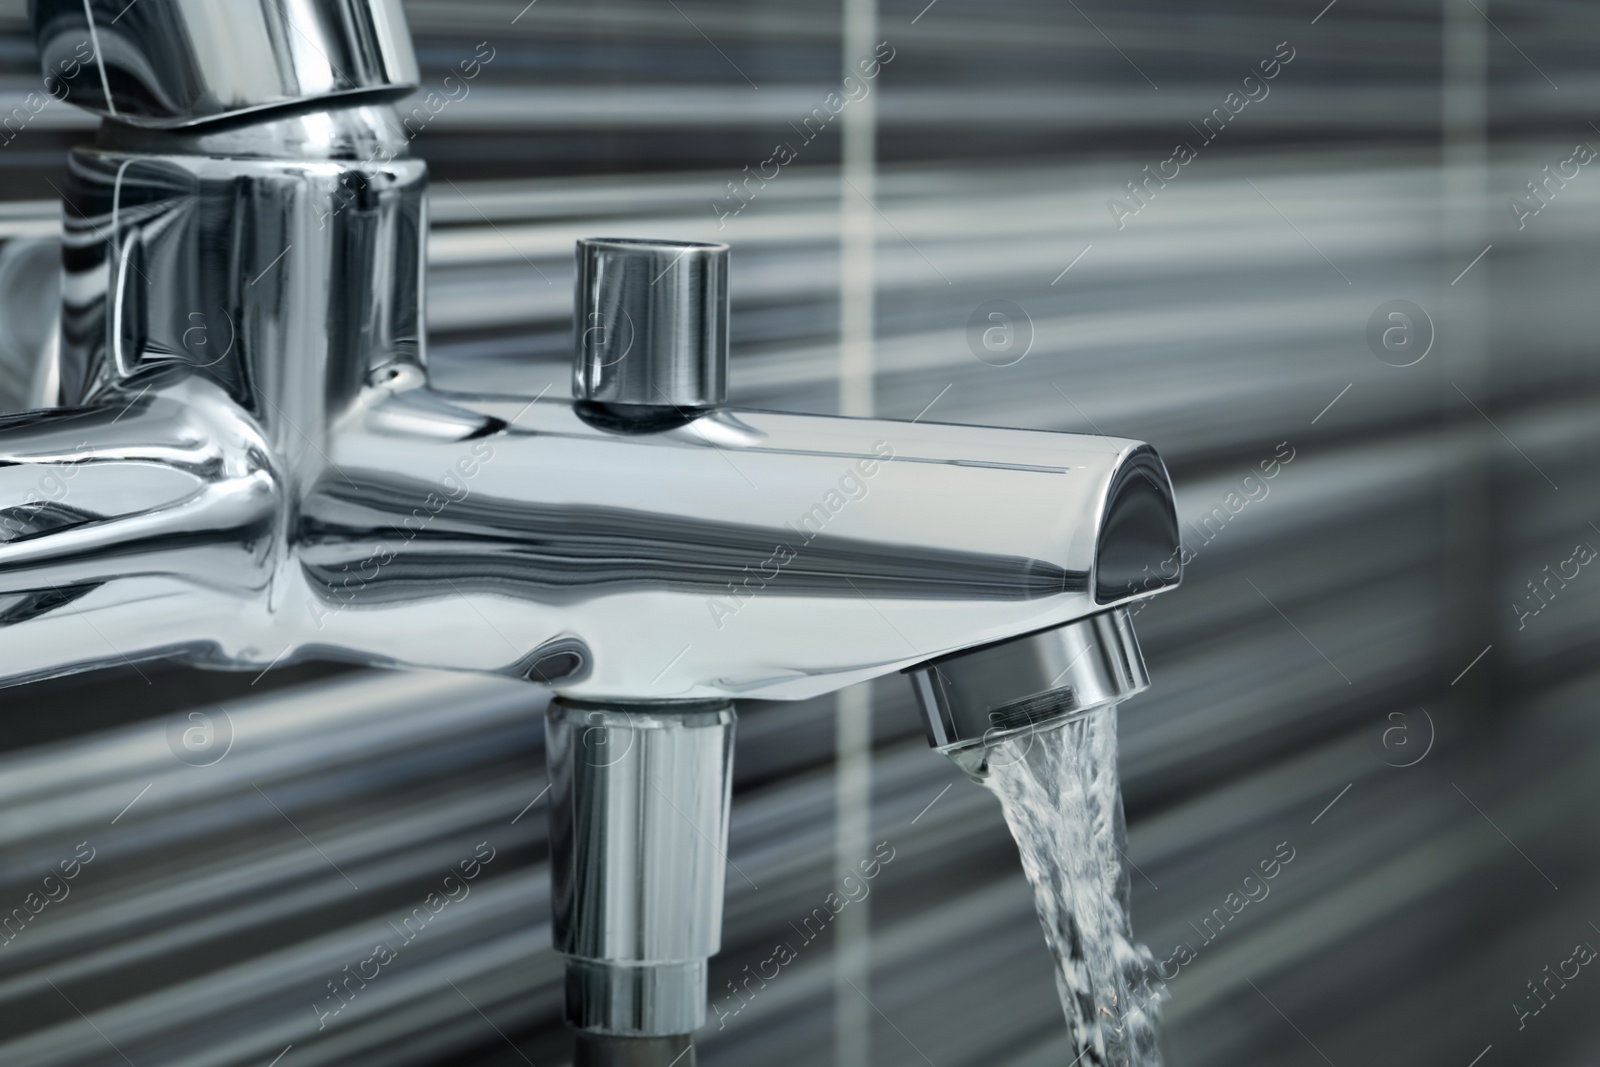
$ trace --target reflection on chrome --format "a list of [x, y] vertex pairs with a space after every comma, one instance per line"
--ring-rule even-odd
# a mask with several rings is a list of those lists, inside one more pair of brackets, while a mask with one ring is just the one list
[[[240, 1], [226, 23], [246, 36], [223, 57], [207, 53], [213, 7], [179, 0], [38, 2], [33, 13], [47, 72], [83, 35], [98, 43], [70, 98], [105, 117], [96, 144], [73, 152], [65, 208], [61, 333], [53, 408], [0, 418], [0, 680], [12, 683], [159, 656], [252, 671], [307, 658], [516, 676], [560, 690], [551, 731], [557, 935], [569, 956], [568, 1015], [578, 1027], [631, 1038], [685, 1033], [704, 1020], [704, 960], [718, 945], [734, 697], [804, 698], [938, 659], [919, 679], [936, 745], [982, 741], [999, 710], [1027, 706], [1029, 726], [1137, 690], [1143, 669], [1121, 606], [1171, 587], [1178, 534], [1166, 468], [1146, 444], [1096, 436], [738, 410], [726, 407], [728, 248], [610, 238], [580, 242], [574, 397], [449, 395], [428, 385], [423, 318], [427, 175], [386, 97], [416, 81], [398, 0]], [[678, 888], [625, 936], [604, 921], [642, 882]], [[632, 764], [587, 763], [573, 730], [596, 717]], [[701, 816], [696, 827], [654, 810], [653, 793]], [[1117, 638], [1094, 657], [1070, 659], [1099, 635]]]
[[[591, 319], [615, 311], [648, 336], [682, 335], [678, 343], [633, 341], [627, 383], [669, 382], [678, 405], [442, 394], [427, 386], [422, 320], [425, 165], [405, 156], [406, 137], [387, 105], [371, 104], [319, 112], [265, 113], [256, 124], [151, 133], [107, 123], [97, 145], [73, 153], [67, 208], [59, 408], [10, 417], [0, 431], [7, 681], [163, 656], [254, 671], [308, 657], [505, 674], [551, 683], [578, 697], [636, 700], [811, 696], [960, 650], [1065, 623], [1169, 585], [1153, 569], [1177, 543], [1166, 473], [1149, 448], [1132, 441], [1044, 432], [792, 415], [683, 404], [703, 378], [715, 404], [726, 358], [725, 295], [716, 284], [686, 331], [665, 320], [686, 301], [642, 299], [638, 285], [667, 291], [703, 257], [646, 248], [667, 273], [612, 271], [615, 292], [584, 294]], [[674, 351], [698, 361], [673, 374]]]
[[32, 0], [30, 5], [43, 71], [67, 84], [65, 92], [47, 85], [55, 95], [102, 115], [139, 126], [176, 127], [311, 99], [387, 91], [396, 96], [416, 87], [419, 71], [399, 0], [232, 0], [224, 4], [175, 0], [112, 3], [105, 0]]

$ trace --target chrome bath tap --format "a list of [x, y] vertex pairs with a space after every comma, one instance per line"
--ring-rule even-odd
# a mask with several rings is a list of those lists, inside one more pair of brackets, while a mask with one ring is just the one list
[[66, 198], [58, 406], [0, 420], [0, 679], [8, 684], [160, 656], [249, 671], [306, 659], [504, 675], [553, 687], [549, 740], [556, 946], [568, 955], [568, 1014], [597, 1061], [691, 1032], [705, 1019], [705, 961], [718, 947], [735, 697], [802, 699], [901, 670], [912, 672], [934, 743], [977, 774], [988, 742], [1129, 694], [1145, 683], [1123, 605], [1175, 585], [1177, 532], [1167, 472], [1152, 449], [1136, 441], [1058, 433], [749, 411], [726, 407], [728, 251], [724, 246], [600, 239], [580, 243], [573, 396], [461, 395], [429, 386], [423, 321], [428, 178], [392, 102], [417, 87], [417, 65], [398, 0], [229, 0], [34, 0], [31, 17], [53, 94], [103, 117], [95, 143], [72, 153]]

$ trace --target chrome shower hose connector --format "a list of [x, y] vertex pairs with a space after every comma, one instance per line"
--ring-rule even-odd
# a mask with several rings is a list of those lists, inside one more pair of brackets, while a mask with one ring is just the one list
[[553, 942], [566, 959], [566, 1018], [576, 1030], [632, 1037], [659, 1037], [691, 1033], [706, 1022], [707, 960], [720, 949], [735, 714], [727, 701], [650, 705], [556, 700], [547, 712], [547, 758], [549, 767]]

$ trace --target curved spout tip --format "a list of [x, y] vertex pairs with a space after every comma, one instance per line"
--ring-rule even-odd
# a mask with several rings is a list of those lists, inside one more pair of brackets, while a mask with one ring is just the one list
[[1096, 604], [1110, 604], [1180, 584], [1182, 573], [1181, 544], [1169, 474], [1154, 449], [1147, 446], [1136, 449], [1116, 471], [1107, 492], [1095, 557], [1094, 596]]

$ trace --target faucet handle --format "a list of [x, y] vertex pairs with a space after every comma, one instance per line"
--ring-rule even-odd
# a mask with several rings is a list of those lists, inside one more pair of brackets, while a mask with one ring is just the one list
[[156, 128], [175, 128], [301, 102], [357, 94], [352, 104], [378, 93], [395, 99], [419, 85], [419, 70], [400, 0], [313, 0], [285, 5], [276, 0], [228, 0], [224, 3], [195, 0], [31, 0], [31, 18], [47, 90], [56, 98], [127, 124]]
[[728, 245], [722, 244], [589, 237], [577, 243], [574, 399], [582, 401], [635, 406], [705, 409], [726, 401], [728, 366]]

